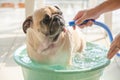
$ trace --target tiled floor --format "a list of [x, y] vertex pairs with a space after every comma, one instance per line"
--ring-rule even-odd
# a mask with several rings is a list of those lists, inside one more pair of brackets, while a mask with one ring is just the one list
[[[13, 58], [13, 54], [14, 52], [17, 48], [25, 43], [25, 35], [22, 31], [22, 24], [24, 20], [25, 16], [24, 15], [24, 9], [0, 9], [0, 80], [23, 80], [23, 77], [22, 72], [20, 66], [19, 66], [14, 62]], [[106, 68], [103, 74], [104, 74], [101, 80], [120, 80], [120, 68], [116, 63], [114, 59], [111, 64]], [[118, 29], [113, 29], [116, 30]]]

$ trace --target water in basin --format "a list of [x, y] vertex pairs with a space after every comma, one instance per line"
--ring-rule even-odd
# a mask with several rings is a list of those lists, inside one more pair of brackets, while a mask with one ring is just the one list
[[47, 66], [49, 65], [44, 65], [36, 63], [31, 60], [30, 59], [27, 55], [27, 52], [25, 47], [20, 53], [15, 55], [18, 61], [17, 62], [23, 66], [27, 67], [28, 68], [40, 69], [40, 68], [44, 69], [60, 71], [79, 71], [77, 70], [82, 71], [89, 70], [101, 67], [101, 66], [105, 66], [109, 64], [109, 62], [107, 61], [109, 61], [106, 57], [108, 51], [104, 46], [100, 46], [100, 45], [87, 42], [86, 48], [80, 55], [79, 53], [75, 55], [73, 59], [73, 64], [75, 65], [70, 66], [68, 66], [64, 67], [66, 66], [55, 65], [51, 65]]

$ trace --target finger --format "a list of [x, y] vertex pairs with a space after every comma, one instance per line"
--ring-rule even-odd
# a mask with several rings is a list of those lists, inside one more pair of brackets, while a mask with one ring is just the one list
[[82, 29], [87, 26], [85, 25], [80, 25], [79, 27]]
[[112, 48], [111, 46], [108, 52], [109, 53], [111, 53], [115, 50], [116, 46], [112, 46]]
[[120, 33], [116, 35], [115, 39], [120, 39]]
[[92, 26], [93, 25], [93, 21], [88, 21], [86, 25], [87, 26]]
[[86, 19], [84, 18], [79, 18], [75, 23], [76, 25], [80, 25], [82, 23], [84, 23], [82, 22]]
[[114, 39], [111, 46], [113, 45], [117, 45], [115, 46], [120, 47], [120, 36], [118, 34]]
[[73, 19], [74, 20], [76, 20], [81, 17], [78, 17], [81, 15], [77, 14]]
[[116, 40], [113, 40], [113, 41], [110, 46], [111, 48], [117, 46], [117, 44]]
[[79, 18], [83, 16], [84, 11], [79, 11], [75, 17], [74, 16], [73, 20], [77, 20]]
[[90, 21], [85, 24], [78, 26], [81, 28], [87, 27], [88, 26], [92, 26], [94, 24], [92, 23], [94, 22]]
[[108, 53], [107, 58], [110, 59], [119, 51], [119, 48], [115, 48], [115, 49], [109, 52]]

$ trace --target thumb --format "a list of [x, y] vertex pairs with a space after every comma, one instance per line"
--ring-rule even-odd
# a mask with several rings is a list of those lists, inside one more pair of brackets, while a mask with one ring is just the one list
[[75, 24], [78, 25], [84, 22], [87, 18], [84, 16], [82, 16], [82, 17], [76, 20]]
[[74, 20], [76, 20], [80, 18], [85, 14], [86, 10], [83, 10], [79, 11], [73, 19]]

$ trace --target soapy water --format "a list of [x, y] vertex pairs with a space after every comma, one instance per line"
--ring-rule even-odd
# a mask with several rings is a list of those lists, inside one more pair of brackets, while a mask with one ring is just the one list
[[108, 60], [109, 61], [106, 56], [108, 51], [104, 46], [101, 46], [97, 44], [90, 43], [88, 42], [86, 46], [87, 46], [85, 50], [81, 53], [79, 54], [78, 52], [73, 58], [73, 65], [71, 66], [67, 66], [55, 65], [51, 65], [47, 66], [49, 65], [44, 65], [36, 63], [31, 60], [30, 59], [27, 54], [27, 53], [26, 49], [23, 50], [20, 55], [18, 54], [19, 55], [19, 59], [20, 59], [23, 65], [24, 62], [24, 65], [29, 67], [30, 66], [34, 67], [35, 68], [40, 68], [40, 67], [52, 70], [81, 70], [81, 71], [85, 70], [89, 70], [103, 65], [107, 64]]

